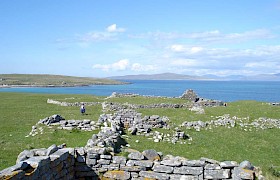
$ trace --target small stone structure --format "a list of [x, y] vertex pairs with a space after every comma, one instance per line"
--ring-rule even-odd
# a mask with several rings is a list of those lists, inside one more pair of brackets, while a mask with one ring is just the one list
[[180, 98], [188, 100], [192, 102], [194, 102], [194, 106], [204, 106], [208, 107], [221, 106], [226, 106], [226, 103], [223, 102], [218, 100], [212, 100], [199, 97], [194, 91], [195, 90], [190, 89], [188, 90], [186, 90], [180, 97]]

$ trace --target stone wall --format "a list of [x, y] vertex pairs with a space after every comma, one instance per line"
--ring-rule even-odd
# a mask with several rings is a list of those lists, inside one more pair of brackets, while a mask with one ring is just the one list
[[23, 153], [27, 159], [20, 161], [15, 165], [4, 170], [0, 171], [0, 179], [97, 179], [101, 178], [108, 179], [175, 179], [198, 180], [207, 179], [233, 179], [237, 180], [246, 179], [255, 179], [254, 167], [247, 160], [239, 164], [234, 161], [225, 161], [221, 162], [206, 158], [201, 158], [197, 160], [192, 160], [181, 157], [176, 157], [169, 155], [162, 157], [161, 154], [153, 150], [146, 150], [142, 152], [134, 151], [128, 154], [128, 157], [110, 155], [105, 149], [93, 147], [81, 147], [79, 148], [59, 148], [55, 151], [45, 154], [47, 152], [41, 149], [39, 154], [34, 154], [35, 150], [26, 151]]

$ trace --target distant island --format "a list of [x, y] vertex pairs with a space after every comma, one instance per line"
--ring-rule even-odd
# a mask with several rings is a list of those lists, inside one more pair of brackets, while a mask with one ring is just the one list
[[206, 80], [225, 81], [280, 81], [280, 73], [276, 74], [261, 74], [253, 76], [235, 75], [222, 76], [218, 76], [210, 74], [201, 76], [194, 76], [181, 74], [171, 73], [162, 73], [160, 74], [144, 74], [132, 75], [116, 76], [108, 77], [108, 79], [119, 80], [199, 80]]
[[102, 78], [81, 77], [69, 76], [58, 75], [40, 74], [0, 74], [0, 87], [69, 87], [78, 86], [99, 85], [111, 85], [128, 84], [125, 82], [123, 82], [115, 80]]
[[172, 73], [162, 73], [160, 74], [146, 74], [132, 75], [118, 76], [108, 77], [109, 79], [120, 80], [211, 80], [210, 78], [199, 76], [193, 76], [180, 74]]

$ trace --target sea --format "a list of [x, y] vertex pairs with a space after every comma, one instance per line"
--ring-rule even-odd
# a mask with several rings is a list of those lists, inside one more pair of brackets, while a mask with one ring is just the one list
[[122, 80], [132, 84], [118, 85], [96, 85], [76, 87], [28, 87], [6, 88], [0, 88], [0, 92], [26, 92], [31, 93], [66, 94], [86, 94], [102, 96], [110, 96], [113, 92], [122, 93], [131, 93], [143, 95], [154, 96], [177, 97], [181, 96], [186, 90], [191, 89], [197, 93], [199, 97], [210, 99], [220, 100], [226, 102], [230, 102], [242, 100], [253, 100], [265, 102], [280, 102], [280, 82], [272, 81], [201, 81], [179, 80]]

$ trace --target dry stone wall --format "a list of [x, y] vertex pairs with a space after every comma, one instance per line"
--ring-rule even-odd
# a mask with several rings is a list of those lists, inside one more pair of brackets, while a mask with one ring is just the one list
[[130, 153], [127, 157], [112, 155], [102, 148], [92, 147], [81, 147], [79, 148], [62, 148], [48, 154], [33, 154], [32, 150], [24, 152], [26, 155], [26, 160], [19, 161], [16, 165], [3, 170], [0, 173], [0, 179], [97, 179], [101, 178], [114, 179], [175, 179], [198, 180], [207, 179], [233, 179], [237, 180], [246, 179], [255, 179], [254, 167], [247, 160], [239, 164], [234, 161], [225, 161], [221, 162], [206, 158], [201, 158], [197, 160], [190, 160], [182, 157], [166, 156], [162, 158], [160, 154], [154, 150], [146, 150], [142, 152], [135, 151]]

